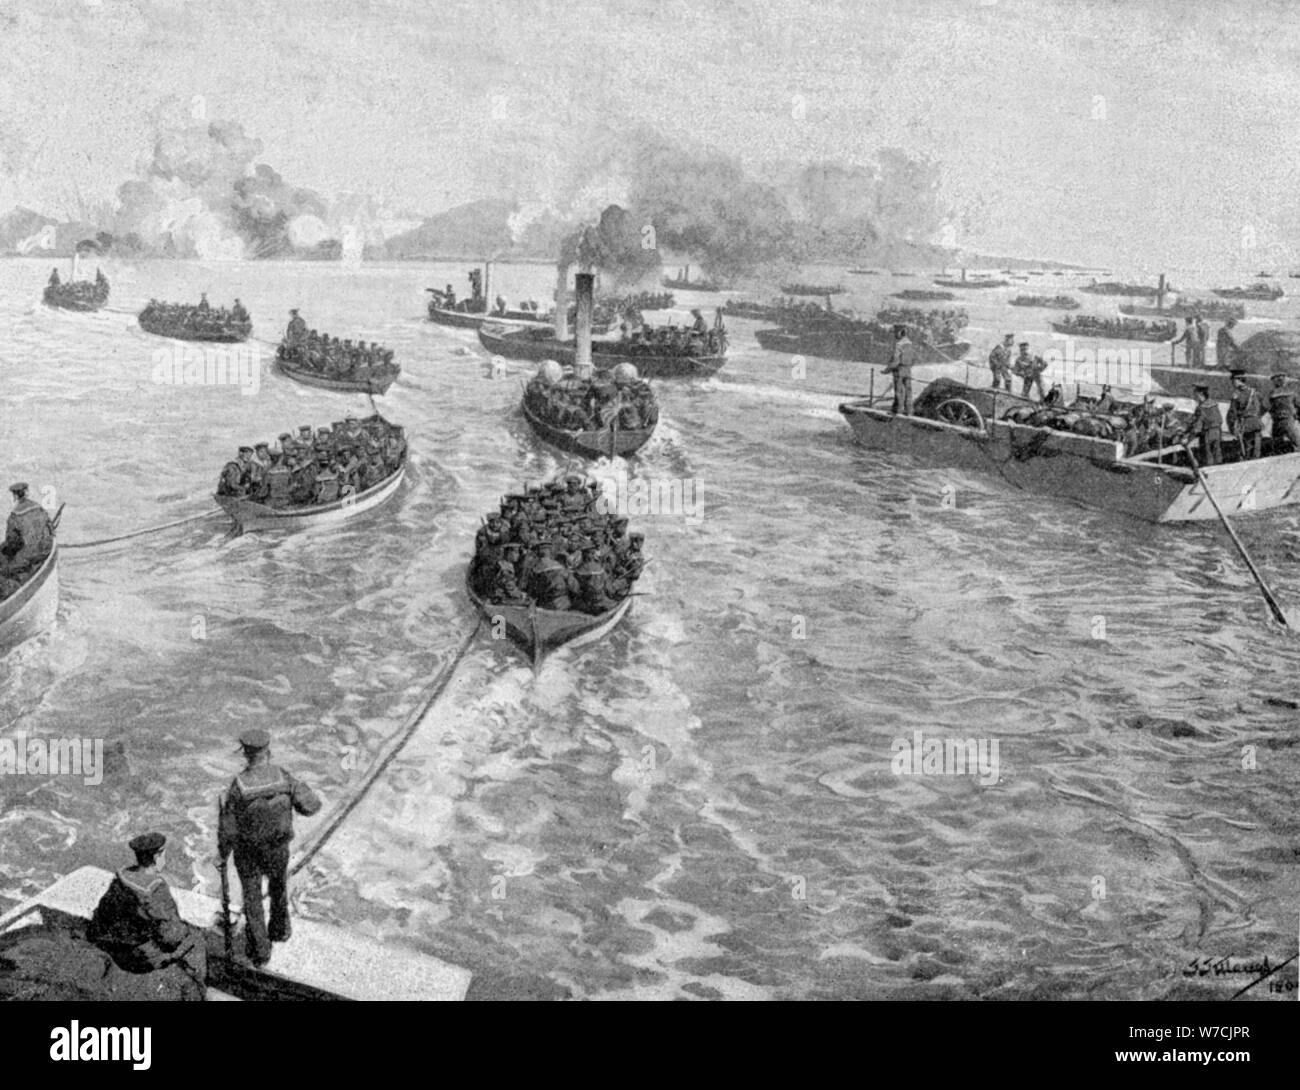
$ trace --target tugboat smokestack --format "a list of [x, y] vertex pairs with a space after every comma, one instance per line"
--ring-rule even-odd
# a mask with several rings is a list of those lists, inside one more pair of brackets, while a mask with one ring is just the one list
[[557, 280], [555, 292], [554, 331], [556, 340], [562, 342], [568, 340], [568, 266], [562, 263], [557, 270]]
[[489, 314], [493, 311], [492, 280], [492, 262], [489, 260], [484, 262], [483, 290], [486, 306], [485, 313]]
[[576, 278], [577, 305], [575, 337], [575, 376], [581, 379], [590, 378], [593, 372], [592, 359], [592, 331], [594, 288], [594, 273], [577, 273]]

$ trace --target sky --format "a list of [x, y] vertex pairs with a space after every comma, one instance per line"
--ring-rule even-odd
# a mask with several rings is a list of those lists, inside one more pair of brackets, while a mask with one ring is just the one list
[[78, 200], [105, 202], [148, 160], [158, 124], [203, 117], [234, 120], [263, 145], [262, 158], [292, 182], [330, 195], [369, 194], [394, 214], [430, 214], [479, 197], [504, 196], [560, 208], [585, 186], [602, 199], [617, 192], [617, 181], [594, 173], [601, 151], [646, 129], [734, 156], [750, 167], [831, 159], [866, 165], [881, 147], [893, 146], [942, 162], [949, 223], [936, 240], [987, 253], [1058, 258], [1145, 274], [1168, 268], [1300, 269], [1300, 5], [1262, 0], [1039, 0], [475, 0], [0, 0], [0, 212], [18, 203], [53, 215], [76, 213]]

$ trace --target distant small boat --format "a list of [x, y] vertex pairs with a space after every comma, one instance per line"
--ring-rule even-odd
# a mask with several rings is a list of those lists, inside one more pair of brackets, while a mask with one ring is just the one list
[[[1137, 297], [1156, 298], [1159, 293], [1158, 288], [1146, 285], [1115, 282], [1094, 282], [1092, 284], [1079, 287], [1079, 291], [1090, 294]], [[1173, 290], [1166, 285], [1166, 292]], [[1063, 275], [1061, 272], [1053, 275]]]
[[951, 292], [945, 291], [936, 291], [920, 289], [906, 289], [899, 292], [893, 293], [891, 297], [905, 300], [918, 301], [951, 301], [957, 297]]
[[867, 268], [852, 268], [847, 270], [848, 273], [852, 275], [881, 275], [881, 271]]
[[287, 377], [308, 386], [340, 392], [355, 392], [385, 394], [400, 373], [400, 366], [395, 364], [390, 368], [375, 369], [346, 378], [328, 375], [304, 365], [301, 360], [287, 350], [285, 344], [277, 347], [276, 368]]
[[[726, 364], [726, 349], [716, 354], [671, 351], [648, 346], [649, 351], [618, 341], [592, 341], [593, 366], [597, 370], [606, 370], [621, 362], [633, 363], [642, 378], [699, 378], [712, 376]], [[478, 330], [479, 341], [488, 352], [508, 358], [541, 361], [551, 359], [563, 364], [572, 364], [576, 355], [573, 340], [558, 342], [550, 331], [531, 329], [511, 329], [501, 326], [485, 325]]]
[[1230, 318], [1240, 320], [1245, 318], [1246, 312], [1244, 304], [1214, 300], [1204, 300], [1185, 298], [1161, 307], [1137, 304], [1122, 304], [1119, 308], [1120, 313], [1127, 316], [1181, 318], [1199, 315], [1207, 320], [1224, 321]]
[[1079, 308], [1079, 302], [1071, 297], [1062, 295], [1055, 296], [1021, 295], [1009, 300], [1009, 305], [1021, 307], [1035, 307], [1047, 309], [1059, 309], [1070, 310]]
[[798, 283], [780, 284], [780, 290], [785, 294], [793, 296], [825, 296], [845, 293], [847, 289], [842, 285], [822, 285]]
[[708, 280], [690, 280], [690, 265], [681, 269], [677, 278], [664, 277], [661, 282], [663, 287], [672, 290], [687, 290], [701, 292], [719, 292], [725, 289], [720, 283]]
[[12, 647], [38, 634], [52, 624], [57, 612], [59, 593], [57, 571], [58, 549], [56, 545], [48, 556], [14, 593], [0, 601], [0, 650]]
[[1214, 294], [1221, 298], [1232, 299], [1245, 299], [1261, 301], [1274, 301], [1283, 297], [1285, 293], [1280, 285], [1258, 284], [1247, 288], [1238, 287], [1222, 289], [1214, 289]]
[[365, 491], [344, 497], [331, 503], [292, 507], [274, 508], [242, 496], [214, 495], [215, 500], [231, 517], [233, 524], [243, 531], [270, 529], [277, 530], [295, 530], [340, 522], [376, 508], [388, 500], [398, 489], [404, 476], [407, 464], [404, 459], [397, 469], [386, 478]]
[[1165, 342], [1175, 338], [1177, 331], [1175, 322], [1146, 322], [1136, 319], [1107, 320], [1085, 315], [1051, 322], [1052, 329], [1059, 333], [1082, 337], [1150, 342]]
[[964, 280], [949, 278], [934, 278], [933, 283], [938, 286], [947, 288], [970, 289], [985, 289], [998, 288], [1007, 286], [1008, 280], [984, 277], [982, 278], [972, 278]]
[[141, 327], [149, 333], [175, 339], [205, 342], [234, 343], [244, 341], [252, 331], [251, 319], [237, 319], [227, 311], [193, 305], [151, 303], [140, 313], [138, 320]]
[[97, 311], [105, 305], [109, 297], [110, 285], [100, 270], [96, 269], [95, 281], [73, 280], [57, 284], [49, 283], [43, 293], [43, 304], [52, 308], [83, 312]]

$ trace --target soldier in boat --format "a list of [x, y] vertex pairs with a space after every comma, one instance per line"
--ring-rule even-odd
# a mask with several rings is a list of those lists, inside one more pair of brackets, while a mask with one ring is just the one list
[[200, 292], [200, 300], [195, 309], [206, 315], [211, 309], [205, 292]]
[[286, 329], [285, 340], [292, 345], [297, 345], [304, 341], [307, 335], [307, 323], [299, 315], [299, 309], [290, 309], [291, 318]]
[[230, 313], [230, 318], [236, 323], [243, 323], [248, 321], [249, 317], [248, 313], [242, 304], [239, 298], [235, 298]]
[[550, 538], [541, 538], [536, 547], [537, 558], [530, 573], [528, 593], [540, 609], [565, 611], [571, 609], [571, 596], [578, 591], [577, 580], [555, 559], [553, 546]]
[[[251, 729], [240, 735], [239, 742], [247, 766], [234, 778], [220, 808], [218, 851], [223, 864], [232, 852], [243, 892], [247, 956], [257, 966], [265, 965], [271, 958], [271, 943], [287, 941], [291, 933], [288, 898], [288, 869], [293, 813], [309, 817], [321, 809], [321, 800], [308, 785], [270, 762], [270, 737], [265, 730]], [[264, 917], [263, 877], [267, 879], [271, 905], [269, 930]]]
[[265, 473], [264, 482], [265, 494], [264, 503], [275, 509], [286, 507], [290, 503], [293, 484], [293, 473], [289, 464], [289, 455], [283, 448], [272, 456], [272, 461]]
[[1279, 438], [1284, 437], [1289, 441], [1293, 451], [1300, 451], [1300, 425], [1297, 425], [1297, 412], [1294, 393], [1286, 389], [1287, 375], [1280, 373], [1276, 373], [1271, 376], [1272, 387], [1269, 394], [1269, 413], [1272, 423], [1272, 432], [1275, 453]]
[[1199, 440], [1202, 464], [1210, 466], [1222, 464], [1221, 436], [1222, 432], [1222, 419], [1218, 405], [1211, 399], [1209, 385], [1197, 384], [1192, 388], [1197, 406], [1187, 430], [1187, 438]]
[[[4, 542], [0, 547], [0, 580], [20, 583], [23, 576], [39, 567], [53, 549], [54, 533], [52, 521], [44, 508], [28, 497], [28, 486], [26, 482], [16, 482], [9, 487], [13, 498], [13, 507], [8, 518]], [[13, 592], [6, 587], [6, 592], [2, 597]]]
[[646, 562], [642, 553], [644, 534], [638, 532], [630, 535], [627, 555], [615, 562], [613, 578], [610, 583], [610, 591], [619, 600], [629, 593], [631, 587], [642, 574]]
[[1022, 379], [1021, 397], [1030, 397], [1032, 389], [1037, 389], [1040, 401], [1046, 397], [1042, 376], [1047, 367], [1045, 360], [1038, 356], [1030, 355], [1030, 342], [1020, 342], [1019, 353], [1012, 366], [1012, 371]]
[[1229, 318], [1220, 329], [1216, 337], [1216, 366], [1232, 369], [1238, 347], [1232, 333], [1236, 323], [1236, 318]]
[[1183, 333], [1176, 339], [1171, 342], [1171, 346], [1184, 345], [1185, 359], [1185, 365], [1190, 368], [1194, 366], [1194, 361], [1199, 335], [1194, 323], [1194, 318], [1188, 315]]
[[219, 480], [217, 491], [219, 495], [232, 496], [244, 496], [248, 494], [252, 471], [253, 449], [247, 446], [239, 446], [237, 460], [226, 463]]
[[618, 604], [606, 594], [609, 580], [607, 569], [600, 559], [601, 554], [600, 545], [589, 539], [582, 543], [582, 562], [575, 572], [578, 590], [574, 606], [580, 611], [594, 615], [606, 612]]
[[1012, 352], [1014, 345], [1014, 334], [1009, 333], [1004, 336], [1002, 343], [994, 347], [988, 356], [988, 363], [993, 377], [992, 388], [997, 389], [1002, 385], [1008, 393], [1012, 391], [1010, 366], [1012, 361]]
[[912, 415], [912, 369], [915, 362], [915, 348], [907, 333], [906, 325], [894, 325], [894, 343], [889, 364], [884, 370], [884, 374], [893, 374], [893, 401], [891, 412], [895, 414]]
[[150, 832], [134, 837], [128, 844], [135, 856], [135, 864], [118, 871], [93, 912], [87, 931], [87, 939], [110, 955], [121, 969], [132, 974], [148, 973], [178, 964], [202, 990], [207, 985], [206, 949], [203, 931], [182, 920], [166, 880], [159, 872], [165, 863], [165, 838], [162, 833]]
[[57, 267], [54, 267], [48, 282], [48, 287], [57, 288], [61, 286], [61, 282]]
[[520, 543], [510, 542], [503, 547], [503, 555], [497, 562], [493, 573], [489, 598], [494, 603], [514, 605], [526, 605], [528, 600], [519, 585], [519, 571], [521, 551]]
[[1242, 460], [1260, 458], [1261, 447], [1262, 411], [1261, 400], [1257, 391], [1246, 382], [1247, 371], [1235, 368], [1231, 373], [1233, 388], [1233, 395], [1227, 412], [1227, 425], [1237, 439]]

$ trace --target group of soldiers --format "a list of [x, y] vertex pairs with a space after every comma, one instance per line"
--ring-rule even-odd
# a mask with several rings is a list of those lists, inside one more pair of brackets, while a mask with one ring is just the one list
[[265, 442], [239, 448], [237, 458], [224, 465], [218, 484], [218, 495], [244, 497], [272, 508], [300, 507], [331, 503], [368, 490], [388, 478], [404, 463], [407, 447], [402, 426], [389, 423], [377, 414], [362, 420], [353, 417], [315, 430], [309, 425], [300, 426], [297, 437], [283, 432], [275, 449]]
[[392, 370], [395, 366], [392, 351], [373, 342], [342, 340], [309, 328], [297, 309], [291, 309], [291, 318], [278, 352], [281, 359], [297, 363], [323, 375], [339, 378], [364, 378], [368, 373]]
[[956, 341], [969, 322], [969, 316], [965, 309], [926, 310], [907, 307], [892, 307], [882, 309], [877, 313], [875, 321], [877, 325], [907, 325], [909, 338], [923, 343], [946, 344]]
[[1012, 389], [1012, 375], [1019, 377], [1022, 385], [1021, 396], [1030, 397], [1033, 390], [1037, 390], [1040, 399], [1046, 400], [1048, 393], [1044, 386], [1043, 377], [1048, 365], [1042, 357], [1031, 353], [1029, 341], [1015, 344], [1014, 334], [1007, 333], [1002, 342], [991, 350], [987, 362], [992, 373], [992, 385], [994, 389], [1003, 388], [1010, 393]]
[[66, 284], [62, 283], [57, 267], [52, 269], [47, 288], [46, 297], [53, 295], [66, 299], [74, 299], [87, 302], [106, 300], [109, 289], [109, 282], [100, 269], [97, 268], [94, 281], [71, 281]]
[[628, 533], [628, 518], [596, 510], [600, 485], [574, 475], [504, 497], [499, 512], [490, 516], [478, 532], [471, 580], [476, 592], [493, 603], [522, 606], [534, 603], [539, 610], [575, 610], [595, 615], [609, 611], [627, 596], [644, 569], [643, 533]]
[[651, 427], [658, 421], [658, 407], [650, 384], [643, 380], [619, 381], [619, 376], [609, 377], [598, 375], [590, 379], [567, 377], [557, 382], [549, 382], [540, 371], [525, 387], [524, 401], [530, 412], [551, 426], [570, 431], [599, 431], [611, 426], [616, 417], [619, 430], [632, 430]]
[[[1240, 368], [1231, 370], [1233, 394], [1228, 406], [1226, 426], [1238, 445], [1237, 455], [1242, 461], [1261, 457], [1263, 416], [1268, 415], [1271, 421], [1271, 453], [1300, 452], [1300, 426], [1297, 422], [1297, 396], [1288, 386], [1290, 376], [1280, 373], [1271, 374], [1266, 409], [1263, 396], [1248, 382], [1248, 372]], [[1193, 387], [1197, 406], [1186, 437], [1198, 440], [1202, 464], [1215, 465], [1223, 463], [1223, 417], [1217, 403], [1211, 399], [1209, 385], [1201, 384]]]
[[232, 327], [242, 327], [250, 325], [250, 316], [237, 297], [229, 309], [222, 307], [212, 308], [203, 292], [197, 305], [164, 303], [154, 299], [150, 300], [142, 315], [164, 324], [180, 328], [188, 332], [207, 333], [218, 333]]
[[5, 538], [0, 547], [0, 600], [7, 598], [21, 587], [28, 577], [36, 571], [53, 550], [55, 527], [46, 509], [28, 496], [29, 485], [25, 482], [16, 482], [9, 487], [14, 503], [7, 521]]
[[679, 327], [672, 324], [665, 326], [653, 327], [639, 320], [639, 314], [625, 319], [620, 325], [619, 353], [634, 358], [638, 355], [717, 355], [725, 354], [729, 342], [721, 310], [716, 311], [714, 325], [710, 327], [699, 308], [690, 311], [694, 320], [690, 326]]
[[1109, 318], [1093, 315], [1076, 315], [1063, 318], [1058, 324], [1061, 332], [1121, 339], [1142, 340], [1169, 340], [1177, 330], [1173, 321], [1160, 321], [1150, 322], [1130, 317]]

